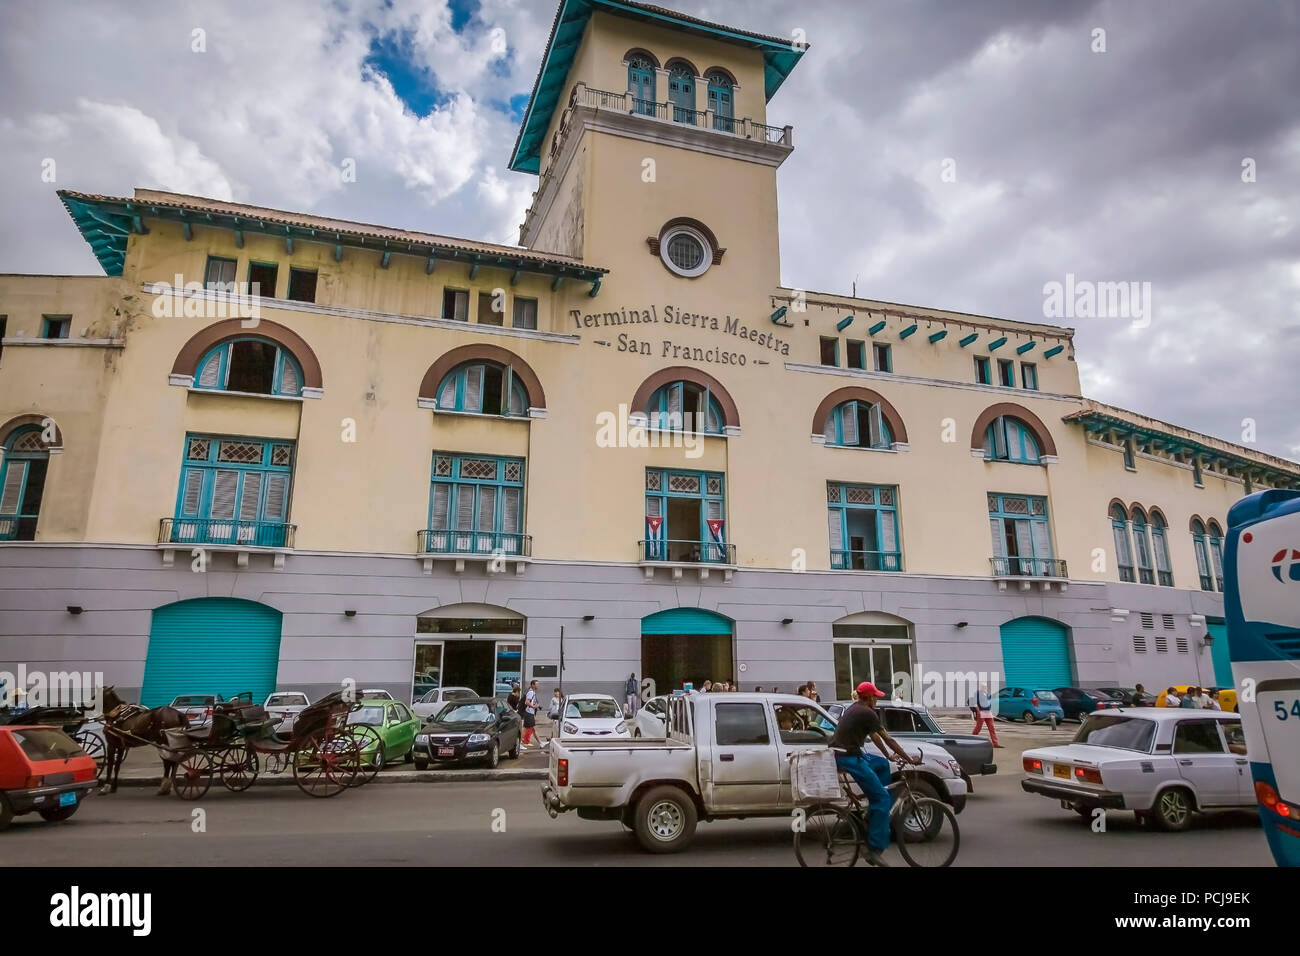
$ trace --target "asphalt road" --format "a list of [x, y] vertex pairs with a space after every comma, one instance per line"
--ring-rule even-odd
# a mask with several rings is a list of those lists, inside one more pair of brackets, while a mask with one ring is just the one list
[[[34, 817], [20, 817], [0, 839], [0, 866], [43, 865], [494, 865], [637, 866], [655, 865], [794, 866], [788, 819], [701, 823], [694, 845], [683, 855], [656, 856], [643, 853], [617, 823], [583, 821], [569, 813], [554, 821], [542, 810], [537, 781], [434, 784], [376, 784], [326, 800], [309, 798], [294, 787], [257, 788], [240, 794], [215, 789], [194, 805], [141, 788], [124, 788], [112, 796], [93, 796], [68, 823], [49, 825]], [[1052, 801], [1020, 790], [1017, 753], [1001, 774], [980, 779], [965, 811], [959, 817], [962, 841], [957, 865], [1012, 866], [1150, 865], [1202, 867], [1272, 866], [1272, 860], [1253, 811], [1199, 817], [1188, 832], [1173, 835], [1137, 828], [1130, 813], [1111, 813], [1106, 833], [1097, 833]], [[192, 832], [194, 810], [204, 810], [206, 832]], [[891, 849], [892, 863], [903, 863]]]

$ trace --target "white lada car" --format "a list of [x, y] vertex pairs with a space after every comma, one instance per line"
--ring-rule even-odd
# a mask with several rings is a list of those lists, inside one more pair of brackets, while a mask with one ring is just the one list
[[1123, 708], [1090, 714], [1070, 744], [1024, 751], [1022, 789], [1061, 801], [1061, 805], [1089, 819], [1097, 807], [1133, 811], [1140, 823], [1149, 821], [1166, 830], [1183, 830], [1189, 825], [1193, 813], [1212, 810], [1253, 808], [1257, 805], [1241, 721], [1237, 714], [1197, 709]]

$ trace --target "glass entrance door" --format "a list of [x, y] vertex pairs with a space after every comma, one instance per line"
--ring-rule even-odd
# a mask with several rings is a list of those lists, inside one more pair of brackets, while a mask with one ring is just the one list
[[837, 687], [837, 694], [846, 700], [858, 684], [864, 681], [870, 682], [892, 698], [897, 674], [911, 674], [910, 644], [881, 644], [877, 645], [851, 645], [847, 646], [848, 670], [848, 681], [844, 687]]
[[509, 695], [514, 684], [519, 683], [523, 692], [522, 674], [523, 644], [498, 641], [496, 645], [495, 685], [494, 694], [503, 698]]
[[415, 655], [413, 681], [413, 701], [417, 700], [429, 691], [441, 686], [443, 647], [442, 642], [423, 642], [417, 641], [415, 647]]

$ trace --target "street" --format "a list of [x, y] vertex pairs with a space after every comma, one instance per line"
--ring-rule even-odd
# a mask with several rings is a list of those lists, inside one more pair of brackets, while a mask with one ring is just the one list
[[[241, 795], [216, 788], [196, 804], [154, 795], [152, 789], [124, 788], [112, 796], [93, 796], [69, 823], [47, 826], [31, 816], [18, 819], [0, 841], [0, 865], [378, 865], [504, 865], [619, 866], [671, 865], [722, 866], [789, 866], [795, 864], [787, 819], [763, 819], [700, 824], [694, 845], [682, 855], [656, 856], [642, 852], [618, 823], [583, 821], [570, 813], [552, 821], [541, 807], [537, 780], [434, 784], [375, 784], [326, 800], [310, 799], [293, 787], [256, 787]], [[1239, 812], [1197, 818], [1187, 833], [1161, 833], [1138, 828], [1129, 813], [1112, 813], [1105, 833], [1098, 833], [1052, 801], [1022, 793], [1012, 760], [999, 761], [1007, 772], [979, 779], [966, 810], [960, 815], [961, 847], [956, 866], [1272, 866], [1272, 860], [1253, 812]], [[206, 833], [191, 832], [192, 813], [199, 808], [206, 814]], [[887, 858], [895, 865], [904, 865], [893, 849]]]

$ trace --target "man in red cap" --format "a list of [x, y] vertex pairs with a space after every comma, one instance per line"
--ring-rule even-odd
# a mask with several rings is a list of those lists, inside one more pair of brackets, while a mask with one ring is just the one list
[[[886, 866], [881, 854], [889, 845], [889, 813], [893, 799], [887, 789], [891, 775], [890, 750], [901, 759], [913, 764], [921, 764], [921, 757], [908, 755], [884, 729], [876, 709], [876, 700], [886, 696], [871, 682], [861, 682], [857, 688], [857, 700], [843, 712], [828, 746], [836, 752], [836, 765], [847, 772], [860, 786], [868, 801], [867, 845], [869, 862], [878, 866]], [[865, 752], [864, 747], [869, 738], [881, 754]]]

